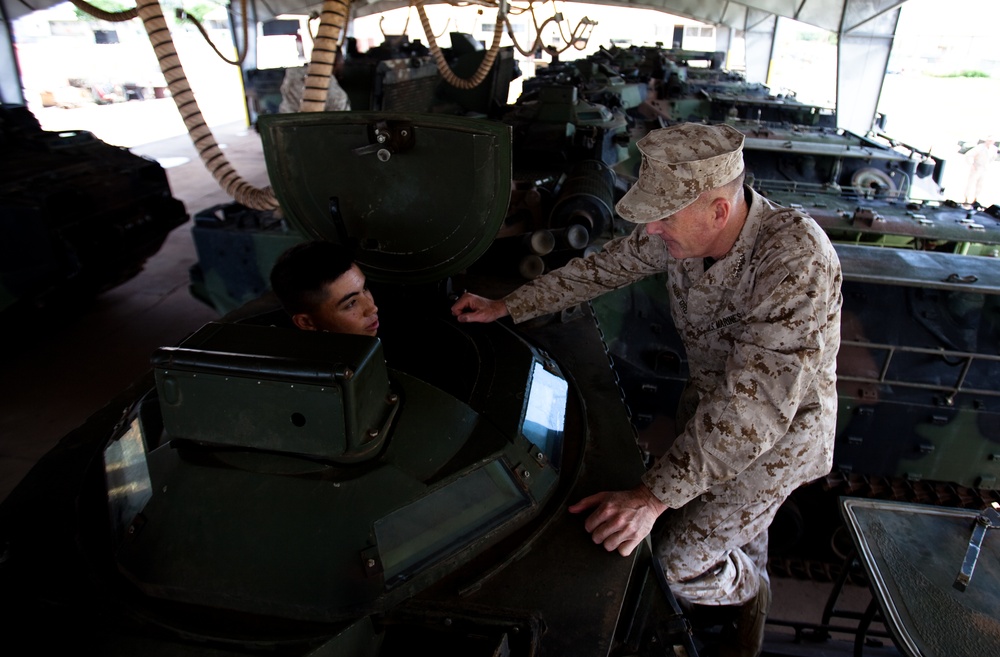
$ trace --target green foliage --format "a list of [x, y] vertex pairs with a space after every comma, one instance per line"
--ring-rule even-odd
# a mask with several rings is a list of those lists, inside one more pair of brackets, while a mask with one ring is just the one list
[[[226, 6], [223, 2], [215, 0], [196, 0], [188, 5], [182, 0], [160, 0], [162, 10], [167, 21], [173, 25], [174, 21], [175, 9], [183, 7], [187, 14], [200, 22], [204, 21], [206, 15], [221, 6]], [[136, 7], [134, 0], [84, 0], [96, 8], [107, 12], [116, 13]], [[74, 12], [79, 20], [88, 21], [94, 21], [101, 20], [74, 5]]]
[[[101, 10], [113, 13], [121, 12], [135, 7], [135, 2], [126, 3], [115, 0], [87, 0], [88, 3]], [[74, 12], [79, 20], [90, 21], [100, 20], [76, 6], [74, 6]]]
[[963, 71], [940, 74], [934, 74], [933, 77], [948, 78], [990, 78], [991, 76], [986, 72], [975, 70], [963, 70]]
[[826, 30], [814, 29], [804, 29], [794, 33], [794, 39], [800, 41], [806, 41], [814, 43], [827, 43], [833, 45], [837, 45], [837, 33]]
[[204, 22], [207, 14], [215, 10], [220, 6], [222, 6], [221, 3], [209, 2], [196, 2], [191, 4], [186, 4], [184, 7], [185, 12], [190, 16], [200, 22]]
[[799, 40], [813, 42], [823, 42], [836, 45], [837, 41], [837, 36], [834, 32], [816, 30], [818, 31], [809, 31], [799, 33], [798, 38]]

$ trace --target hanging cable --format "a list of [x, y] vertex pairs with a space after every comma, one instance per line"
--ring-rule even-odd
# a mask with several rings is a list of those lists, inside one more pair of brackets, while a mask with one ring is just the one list
[[476, 72], [469, 78], [459, 78], [451, 69], [438, 46], [423, 6], [423, 0], [417, 0], [416, 4], [423, 28], [428, 41], [429, 48], [442, 78], [449, 84], [459, 89], [468, 90], [476, 87], [483, 82], [491, 69], [498, 52], [503, 30], [505, 16], [506, 12], [499, 8], [493, 35], [493, 41]]
[[435, 35], [435, 38], [440, 38], [447, 32], [448, 28], [448, 27], [451, 23], [452, 19], [448, 18], [446, 22], [445, 26], [439, 34]]
[[263, 210], [277, 209], [278, 203], [269, 186], [263, 189], [255, 188], [240, 177], [225, 157], [203, 119], [180, 63], [161, 8], [157, 0], [139, 0], [135, 8], [119, 12], [106, 12], [82, 0], [71, 0], [75, 6], [95, 17], [112, 22], [123, 22], [138, 17], [142, 19], [162, 72], [194, 145], [207, 169], [223, 189], [238, 202], [252, 209]]
[[534, 0], [529, 0], [529, 7], [520, 8], [512, 4], [508, 3], [508, 15], [518, 16], [528, 11]]
[[553, 14], [554, 16], [558, 16], [557, 26], [559, 33], [559, 35], [563, 42], [569, 43], [569, 40], [564, 33], [562, 25], [563, 21], [563, 17], [556, 4], [556, 0], [552, 0]]
[[590, 35], [593, 31], [593, 27], [598, 23], [585, 16], [580, 21], [572, 33], [571, 38], [567, 45], [563, 50], [566, 50], [571, 45], [578, 50], [584, 51], [591, 35], [582, 36], [589, 26], [590, 31]]
[[90, 15], [102, 20], [113, 22], [124, 22], [138, 17], [138, 7], [118, 12], [109, 12], [101, 9], [82, 0], [70, 0], [73, 5]]
[[[75, 6], [93, 17], [110, 22], [124, 22], [138, 17], [138, 7], [116, 12], [109, 12], [99, 8], [83, 0], [70, 0]], [[240, 65], [246, 57], [246, 51], [238, 55], [237, 61], [232, 61], [228, 59], [219, 51], [202, 25], [195, 17], [185, 12], [182, 8], [178, 8], [175, 15], [178, 20], [187, 20], [195, 25], [206, 41], [224, 62], [234, 65]], [[248, 29], [246, 17], [246, 6], [247, 0], [241, 0], [242, 14], [244, 18], [243, 23], [243, 43], [247, 45]]]
[[[307, 18], [307, 28], [311, 41], [314, 41], [316, 36], [317, 32], [313, 30], [312, 26], [314, 21], [318, 21], [320, 16], [314, 12]], [[317, 23], [317, 31], [318, 29], [318, 22]]]
[[[537, 41], [535, 45], [544, 47], [541, 41], [542, 31], [549, 22], [556, 22], [560, 37], [565, 44], [561, 47], [552, 46], [545, 49], [550, 53], [560, 55], [571, 47], [581, 50], [585, 49], [589, 36], [583, 39], [582, 35], [589, 25], [591, 32], [597, 21], [592, 21], [586, 16], [581, 19], [568, 37], [564, 33], [562, 25], [564, 17], [556, 5], [555, 0], [552, 0], [554, 15], [546, 19], [539, 27], [535, 16], [533, 4], [531, 8], [532, 17], [536, 28]], [[576, 45], [579, 41], [583, 41], [582, 45]]]
[[[559, 13], [548, 18], [539, 26], [532, 5], [526, 10], [531, 12], [534, 27], [536, 32], [535, 39], [529, 48], [523, 48], [517, 41], [509, 17], [505, 17], [505, 22], [508, 34], [512, 41], [516, 50], [526, 57], [532, 57], [537, 48], [545, 48], [548, 53], [562, 54], [572, 46], [579, 50], [583, 50], [589, 40], [589, 36], [583, 36], [589, 26], [591, 33], [597, 22], [585, 17], [579, 22], [564, 46], [560, 48], [550, 47], [545, 47], [542, 41], [542, 31], [548, 23], [553, 22], [560, 23], [563, 19]], [[560, 26], [560, 38], [566, 39]], [[581, 45], [576, 45], [581, 42]]]
[[520, 46], [516, 39], [512, 25], [508, 17], [504, 19], [507, 27], [508, 33], [516, 49], [525, 57], [533, 57], [536, 49], [542, 46], [541, 34], [537, 22], [534, 17], [533, 6], [531, 9], [534, 29], [535, 27], [535, 37], [532, 45], [525, 49]]
[[[249, 208], [259, 210], [278, 209], [278, 203], [270, 187], [255, 188], [243, 179], [230, 164], [204, 120], [177, 53], [165, 18], [158, 0], [137, 0], [137, 8], [119, 12], [107, 12], [91, 5], [83, 0], [70, 0], [80, 9], [96, 17], [113, 22], [123, 22], [138, 16], [142, 21], [171, 94], [194, 145], [206, 168], [224, 190], [239, 203]], [[346, 22], [349, 0], [325, 0], [305, 84], [301, 111], [322, 111], [325, 107], [326, 95], [335, 60], [338, 41]], [[241, 4], [244, 22], [244, 44], [248, 43], [246, 5], [244, 0]]]
[[531, 57], [534, 55], [534, 51], [539, 42], [537, 35], [531, 47], [527, 50], [521, 47], [516, 38], [509, 18], [505, 18], [505, 22], [509, 36], [513, 43], [514, 48], [523, 56], [527, 57]]
[[240, 14], [242, 18], [242, 41], [244, 48], [242, 54], [237, 49], [237, 59], [234, 61], [228, 59], [217, 47], [199, 20], [186, 12], [183, 8], [177, 8], [175, 15], [178, 20], [186, 20], [194, 24], [205, 40], [221, 60], [231, 65], [240, 66], [243, 62], [247, 54], [249, 46], [248, 35], [248, 26], [249, 20], [247, 14], [247, 0], [240, 0]]
[[[406, 19], [402, 32], [399, 34], [407, 34], [412, 10], [412, 1], [408, 7]], [[381, 33], [384, 38], [388, 36], [383, 27], [383, 24], [385, 20], [385, 15], [383, 14], [379, 20], [379, 28]]]

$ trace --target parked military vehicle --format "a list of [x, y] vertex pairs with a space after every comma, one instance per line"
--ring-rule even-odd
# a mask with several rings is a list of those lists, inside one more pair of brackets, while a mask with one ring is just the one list
[[1000, 208], [977, 209], [950, 201], [910, 198], [879, 184], [864, 184], [868, 180], [878, 180], [863, 169], [855, 176], [862, 184], [838, 190], [825, 186], [771, 180], [758, 182], [757, 188], [778, 204], [805, 208], [834, 240], [842, 242], [965, 255], [981, 255], [995, 258], [1000, 257]]
[[[364, 52], [358, 52], [354, 38], [347, 39], [345, 56], [337, 74], [340, 84], [350, 98], [351, 110], [472, 114], [497, 118], [505, 111], [510, 83], [521, 75], [511, 47], [500, 48], [496, 62], [483, 82], [472, 89], [459, 90], [445, 82], [426, 46], [418, 41], [411, 42], [406, 35], [387, 35], [383, 43]], [[251, 69], [246, 72], [248, 105], [253, 122], [260, 115], [278, 113], [281, 102], [280, 89], [286, 68]], [[459, 77], [467, 77], [476, 71], [486, 54], [482, 45], [468, 34], [455, 32], [450, 35], [452, 47], [441, 49], [442, 56]]]
[[[998, 496], [998, 467], [993, 457], [1000, 439], [997, 401], [1000, 388], [1000, 299], [995, 267], [1000, 249], [1000, 212], [994, 207], [985, 211], [947, 201], [914, 198], [910, 196], [920, 179], [933, 195], [943, 163], [917, 151], [893, 148], [839, 130], [733, 123], [747, 135], [745, 157], [751, 182], [766, 197], [812, 215], [834, 241], [844, 270], [843, 340], [838, 365], [840, 413], [832, 474], [823, 481], [799, 491], [784, 506], [772, 531], [772, 572], [830, 578], [847, 550], [835, 501], [837, 494], [852, 494], [980, 509]], [[669, 314], [664, 280], [655, 277], [592, 302], [620, 378], [642, 444], [654, 455], [664, 451], [674, 436], [673, 413], [687, 377], [686, 356]], [[620, 176], [632, 170], [619, 167]]]
[[158, 251], [169, 232], [189, 218], [182, 203], [172, 197], [164, 170], [157, 163], [105, 143], [87, 131], [44, 132], [27, 107], [0, 107], [0, 135], [2, 178], [0, 189], [0, 311], [8, 322], [37, 319], [38, 311], [49, 308], [60, 314], [79, 306], [99, 293], [124, 282], [139, 273], [147, 259]]
[[515, 333], [507, 324], [463, 325], [450, 316], [450, 278], [481, 256], [503, 221], [511, 177], [510, 131], [505, 125], [444, 116], [354, 113], [266, 116], [260, 121], [268, 168], [287, 220], [303, 234], [353, 245], [375, 292], [384, 333], [378, 338], [299, 331], [266, 299], [224, 323], [210, 323], [180, 344], [154, 354], [154, 371], [63, 441], [0, 506], [0, 579], [6, 640], [16, 643], [58, 626], [47, 645], [108, 655], [165, 651], [178, 655], [409, 655], [417, 644], [441, 655], [557, 655], [666, 654], [675, 645], [697, 654], [670, 590], [658, 586], [648, 547], [625, 559], [592, 544], [565, 505], [594, 491], [633, 485], [644, 468], [595, 322]]
[[[508, 85], [517, 73], [509, 49], [500, 49], [499, 62], [480, 88], [469, 90], [447, 90], [430, 58], [407, 51], [413, 45], [394, 36], [372, 54], [348, 59], [341, 85], [352, 98], [352, 107], [387, 111], [430, 112], [458, 116], [493, 117], [510, 127], [513, 135], [512, 194], [498, 237], [517, 239], [499, 243], [478, 267], [498, 265], [534, 277], [546, 267], [541, 257], [564, 259], [577, 255], [609, 229], [612, 221], [616, 178], [610, 168], [630, 156], [627, 119], [621, 110], [583, 100], [574, 85], [548, 85], [532, 100], [498, 109], [499, 98], [506, 100]], [[267, 276], [278, 254], [308, 236], [273, 211], [252, 210], [233, 202], [196, 212], [192, 232], [199, 259], [190, 272], [192, 295], [226, 314], [267, 291]], [[468, 46], [470, 35], [452, 34], [453, 47], [450, 53], [458, 72], [474, 70], [484, 53]], [[378, 90], [377, 98], [367, 100], [373, 88]]]
[[525, 81], [522, 98], [533, 99], [541, 88], [556, 85], [572, 85], [578, 87], [581, 98], [601, 104], [613, 110], [622, 110], [639, 123], [658, 122], [662, 125], [684, 121], [736, 122], [743, 121], [772, 125], [824, 127], [836, 131], [836, 109], [802, 103], [793, 94], [773, 94], [765, 84], [748, 82], [742, 73], [723, 69], [726, 52], [708, 52], [633, 46], [627, 49], [611, 47], [579, 60], [554, 64], [539, 70], [535, 78]]

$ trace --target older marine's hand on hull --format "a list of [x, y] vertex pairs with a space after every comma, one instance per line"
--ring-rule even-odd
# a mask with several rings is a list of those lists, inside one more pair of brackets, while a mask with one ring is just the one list
[[603, 545], [608, 552], [617, 550], [622, 556], [629, 556], [634, 550], [649, 534], [657, 518], [669, 507], [654, 496], [645, 485], [640, 485], [630, 490], [598, 493], [584, 498], [567, 509], [572, 513], [579, 513], [595, 508], [585, 521], [584, 527], [591, 535], [594, 542]]

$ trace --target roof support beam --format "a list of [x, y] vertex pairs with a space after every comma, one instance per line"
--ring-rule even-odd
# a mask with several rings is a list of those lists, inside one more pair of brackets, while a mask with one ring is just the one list
[[[872, 128], [892, 46], [899, 15], [898, 5], [855, 26], [848, 31], [841, 31], [838, 40], [837, 105], [838, 127], [863, 135]], [[848, 0], [847, 5], [861, 3], [870, 4], [870, 0]]]
[[[257, 39], [258, 9], [256, 0], [248, 0], [246, 7], [247, 16], [242, 16], [239, 4], [230, 2], [227, 8], [231, 34], [237, 52], [245, 52], [246, 54], [240, 65], [242, 82], [244, 90], [244, 100], [248, 125], [252, 125], [256, 122], [258, 115], [245, 90], [251, 86], [249, 78], [250, 72], [257, 68]], [[247, 33], [247, 43], [243, 43], [243, 36], [242, 25], [244, 20], [249, 20], [252, 27]]]
[[744, 35], [746, 52], [746, 78], [748, 82], [766, 84], [769, 74], [777, 25], [777, 15], [750, 9], [747, 13]]
[[22, 106], [26, 104], [21, 85], [20, 73], [13, 46], [13, 34], [4, 0], [0, 0], [0, 103]]

